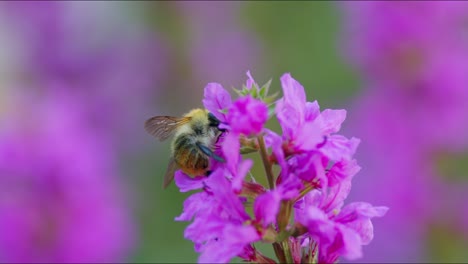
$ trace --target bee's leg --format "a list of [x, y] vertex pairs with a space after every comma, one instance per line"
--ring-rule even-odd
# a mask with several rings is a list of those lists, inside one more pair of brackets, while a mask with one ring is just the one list
[[216, 139], [215, 144], [217, 144], [219, 140], [224, 133], [225, 132], [222, 132], [218, 135], [217, 135]]
[[213, 171], [212, 170], [208, 170], [207, 172], [206, 170], [205, 176], [210, 176], [211, 175]]
[[213, 158], [218, 161], [221, 162], [225, 162], [225, 160], [221, 157], [213, 152], [211, 149], [199, 142], [196, 143], [196, 144], [199, 149], [206, 155]]

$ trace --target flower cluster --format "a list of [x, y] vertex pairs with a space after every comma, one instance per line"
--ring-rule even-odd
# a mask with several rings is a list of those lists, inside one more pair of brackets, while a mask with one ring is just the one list
[[[346, 111], [327, 109], [321, 112], [317, 102], [307, 102], [304, 88], [289, 74], [284, 74], [281, 78], [283, 97], [274, 103], [274, 96], [268, 96], [269, 83], [260, 87], [248, 72], [248, 80], [241, 90], [235, 90], [240, 95], [235, 101], [220, 84], [210, 83], [205, 87], [204, 106], [219, 119], [226, 130], [219, 141], [221, 153], [226, 162], [213, 162], [213, 171], [208, 177], [202, 176], [191, 178], [180, 171], [176, 171], [175, 180], [181, 192], [200, 190], [187, 198], [182, 214], [175, 219], [179, 221], [193, 221], [185, 231], [185, 238], [194, 241], [196, 251], [200, 253], [199, 262], [227, 262], [235, 257], [253, 262], [274, 263], [274, 260], [264, 255], [256, 249], [254, 243], [261, 242], [272, 244], [279, 262], [297, 263], [336, 262], [340, 256], [350, 260], [362, 257], [362, 245], [368, 244], [373, 239], [373, 228], [370, 218], [383, 216], [387, 212], [387, 207], [377, 207], [361, 202], [344, 205], [344, 201], [350, 192], [352, 178], [361, 169], [352, 157], [360, 141], [355, 138], [349, 139], [337, 133], [346, 116]], [[245, 159], [242, 155], [248, 152], [260, 152], [269, 187], [262, 186], [250, 172], [254, 164], [253, 160]], [[281, 135], [265, 127], [265, 122], [275, 115], [282, 129]]]

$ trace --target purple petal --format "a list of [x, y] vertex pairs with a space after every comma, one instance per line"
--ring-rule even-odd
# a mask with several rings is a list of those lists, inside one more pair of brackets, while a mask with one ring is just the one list
[[275, 108], [275, 112], [279, 122], [283, 130], [283, 138], [290, 140], [294, 139], [295, 130], [301, 127], [305, 120], [306, 104], [306, 98], [304, 89], [300, 83], [293, 79], [288, 72], [281, 77], [281, 81], [283, 92], [283, 97], [277, 103]]
[[231, 183], [225, 176], [226, 170], [221, 168], [217, 168], [208, 178], [210, 179], [206, 183], [207, 186], [212, 193], [218, 203], [219, 207], [221, 207], [222, 211], [229, 215], [230, 219], [234, 219], [240, 222], [246, 221], [249, 217], [245, 210], [240, 197], [235, 194], [232, 189]]
[[281, 77], [281, 83], [283, 91], [283, 96], [286, 102], [292, 104], [296, 105], [298, 110], [300, 109], [302, 114], [302, 120], [303, 118], [304, 109], [306, 102], [306, 97], [304, 89], [302, 85], [294, 79], [292, 77], [288, 72]]
[[242, 133], [247, 135], [252, 134], [256, 134], [262, 131], [264, 123], [268, 120], [268, 108], [264, 102], [257, 100], [248, 95], [248, 96], [240, 98], [233, 103], [230, 107], [227, 116], [227, 120], [232, 129], [233, 132]]
[[254, 203], [254, 213], [256, 217], [257, 221], [259, 221], [265, 227], [272, 223], [276, 223], [276, 217], [279, 211], [280, 206], [281, 198], [280, 194], [275, 190], [271, 190], [259, 196], [258, 196]]
[[[243, 245], [242, 248], [247, 245], [260, 239], [260, 237], [256, 229], [252, 226], [227, 225], [224, 229], [223, 232], [224, 236], [228, 238], [229, 244], [239, 245]], [[237, 256], [240, 252], [236, 254]]]
[[313, 101], [315, 102], [307, 102], [305, 108], [305, 121], [314, 121], [320, 114], [320, 109], [319, 105], [317, 101]]
[[345, 200], [349, 194], [351, 189], [351, 179], [348, 178], [340, 183], [330, 188], [329, 187], [329, 192], [326, 199], [324, 201], [322, 205], [323, 210], [329, 212], [336, 209], [340, 209], [343, 205]]
[[227, 109], [232, 103], [231, 96], [220, 84], [216, 83], [209, 83], [205, 88], [204, 92], [204, 96], [203, 103], [206, 109], [208, 110], [217, 118], [222, 122], [226, 122], [226, 117], [221, 111]]
[[251, 160], [243, 160], [239, 165], [237, 169], [237, 174], [235, 175], [234, 176], [232, 180], [232, 189], [238, 192], [242, 189], [242, 184], [245, 178], [245, 177], [251, 168], [253, 164], [253, 161]]
[[336, 220], [342, 223], [350, 228], [354, 230], [360, 235], [363, 245], [369, 244], [373, 238], [373, 227], [372, 223], [370, 219], [374, 217], [379, 217], [384, 216], [388, 209], [389, 208], [380, 206], [381, 207], [374, 207], [368, 203], [360, 202], [356, 202], [348, 205], [344, 207], [342, 211], [337, 216]]
[[256, 256], [257, 253], [255, 248], [253, 248], [253, 246], [249, 244], [249, 245], [246, 246], [240, 254], [238, 254], [238, 257], [242, 258], [243, 260], [251, 262], [255, 260]]
[[222, 231], [223, 226], [225, 225], [224, 221], [217, 216], [213, 214], [206, 214], [201, 216], [199, 215], [195, 218], [193, 222], [185, 229], [184, 233], [184, 237], [191, 240], [195, 243], [204, 243], [205, 241], [209, 241], [219, 236]]
[[374, 235], [373, 230], [373, 225], [370, 219], [361, 219], [347, 224], [345, 225], [356, 231], [359, 235], [361, 239], [362, 243], [362, 245], [368, 245], [372, 240]]
[[326, 180], [325, 177], [325, 168], [322, 162], [323, 156], [318, 152], [307, 152], [300, 154], [298, 154], [288, 160], [289, 170], [293, 173], [299, 178], [307, 182], [310, 182], [316, 179], [322, 180]]
[[336, 240], [342, 240], [338, 244], [342, 247], [334, 249], [336, 253], [337, 252], [344, 257], [349, 260], [355, 260], [362, 257], [362, 243], [359, 235], [353, 230], [342, 225], [338, 225], [339, 235]]
[[343, 180], [347, 178], [351, 178], [360, 171], [361, 167], [357, 165], [357, 161], [355, 160], [348, 160], [344, 159], [334, 164], [330, 169], [327, 174], [329, 186], [333, 186], [339, 183]]
[[284, 99], [281, 99], [277, 101], [275, 108], [275, 113], [283, 132], [283, 138], [287, 140], [294, 140], [296, 131], [302, 125], [303, 121], [299, 117], [297, 110], [293, 106], [286, 103]]
[[213, 240], [208, 242], [198, 260], [199, 263], [227, 263], [233, 258], [242, 253], [244, 249], [247, 245], [260, 239], [260, 237], [254, 228], [250, 226], [226, 225], [223, 230], [222, 235], [218, 240]]
[[280, 194], [281, 199], [284, 200], [292, 199], [299, 196], [299, 190], [304, 187], [300, 179], [296, 177], [288, 177], [282, 181], [280, 185], [277, 186], [277, 190]]
[[354, 154], [360, 142], [360, 140], [356, 138], [347, 139], [347, 138], [341, 135], [332, 135], [327, 137], [327, 141], [324, 146], [320, 148], [321, 152], [332, 160], [334, 161], [338, 161], [342, 159], [346, 159], [350, 160]]
[[252, 76], [250, 72], [250, 69], [246, 74], [248, 78], [246, 82], [246, 86], [248, 90], [249, 88], [249, 90], [253, 88], [251, 87], [255, 84], [256, 86], [256, 83]]
[[312, 230], [317, 230], [318, 232], [318, 226], [329, 221], [327, 216], [323, 211], [316, 207], [311, 205], [306, 204], [302, 214], [296, 214], [296, 220], [305, 226], [309, 229], [309, 233]]
[[210, 199], [208, 195], [204, 192], [199, 192], [201, 193], [196, 193], [187, 198], [184, 202], [184, 207], [183, 211], [181, 215], [175, 218], [176, 221], [191, 221], [194, 215], [195, 216], [197, 212], [204, 210], [210, 206], [210, 202], [209, 204]]
[[322, 142], [323, 142], [324, 139], [320, 129], [315, 123], [306, 123], [305, 125], [298, 129], [296, 136], [295, 143], [297, 149], [304, 150], [314, 150], [316, 149], [318, 144]]
[[265, 142], [267, 146], [272, 148], [272, 151], [275, 156], [276, 160], [280, 166], [282, 170], [281, 171], [282, 174], [286, 174], [289, 166], [287, 165], [282, 147], [283, 141], [281, 137], [277, 134], [269, 129], [265, 129], [266, 134], [265, 137]]
[[324, 134], [326, 134], [335, 133], [339, 131], [341, 127], [341, 125], [346, 118], [346, 110], [339, 110], [325, 109], [316, 120], [317, 124], [318, 123], [322, 130]]
[[[294, 205], [295, 211], [295, 221], [297, 221], [305, 225], [306, 224], [308, 220], [307, 219], [309, 218], [308, 213], [309, 208], [318, 208], [320, 205], [323, 199], [323, 192], [317, 189], [314, 189], [308, 193]], [[323, 213], [318, 213], [321, 214]]]
[[338, 216], [339, 219], [343, 219], [340, 221], [344, 221], [346, 218], [346, 221], [352, 221], [358, 218], [365, 218], [382, 217], [388, 211], [388, 207], [381, 206], [375, 207], [368, 203], [364, 202], [353, 202], [344, 207]]
[[189, 191], [203, 188], [203, 183], [207, 178], [204, 176], [197, 176], [193, 178], [189, 176], [182, 172], [182, 170], [179, 170], [175, 172], [175, 176], [174, 177], [176, 185], [180, 188], [180, 192], [185, 192]]
[[232, 176], [236, 174], [236, 170], [239, 162], [240, 156], [240, 149], [239, 134], [235, 133], [229, 132], [224, 138], [222, 149], [224, 156], [226, 160], [226, 165], [227, 169], [231, 172]]

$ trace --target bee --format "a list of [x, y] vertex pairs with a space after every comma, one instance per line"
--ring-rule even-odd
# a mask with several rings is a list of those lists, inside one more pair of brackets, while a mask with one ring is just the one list
[[164, 178], [163, 188], [165, 189], [172, 181], [174, 177], [174, 172], [179, 168], [185, 173], [190, 176], [205, 175], [209, 175], [210, 171], [210, 157], [220, 162], [224, 162], [223, 158], [214, 153], [213, 149], [219, 137], [226, 130], [218, 128], [220, 121], [211, 113], [205, 109], [193, 109], [182, 117], [164, 116], [155, 116], [148, 119], [145, 123], [144, 127], [147, 132], [161, 141], [168, 139], [172, 135], [174, 135], [171, 145], [171, 156]]

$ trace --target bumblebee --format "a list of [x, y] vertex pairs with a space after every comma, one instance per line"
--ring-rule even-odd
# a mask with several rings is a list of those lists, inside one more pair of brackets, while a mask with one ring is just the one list
[[220, 121], [211, 113], [205, 109], [193, 109], [182, 117], [162, 116], [156, 116], [152, 117], [146, 121], [144, 127], [147, 132], [162, 141], [174, 135], [171, 145], [171, 156], [164, 178], [163, 188], [167, 188], [174, 178], [174, 172], [179, 168], [189, 176], [206, 175], [210, 174], [210, 157], [220, 162], [224, 162], [223, 158], [214, 153], [213, 149], [219, 137], [225, 130], [218, 128]]

